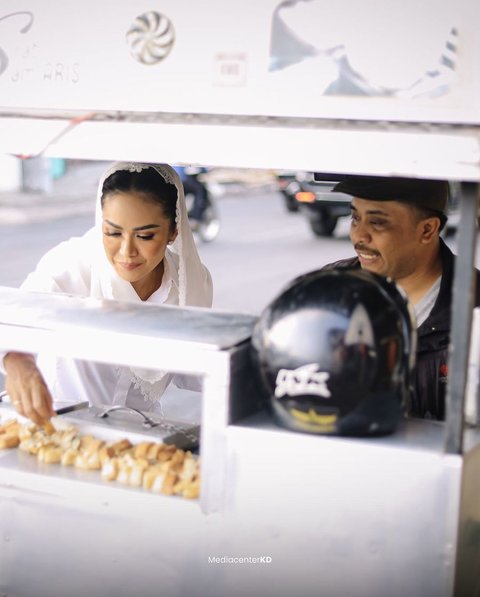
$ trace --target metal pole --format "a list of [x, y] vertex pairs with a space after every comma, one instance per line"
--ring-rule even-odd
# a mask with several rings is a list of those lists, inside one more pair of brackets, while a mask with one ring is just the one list
[[475, 298], [474, 273], [474, 261], [477, 226], [477, 205], [480, 186], [476, 183], [462, 183], [460, 197], [460, 220], [457, 232], [457, 252], [452, 293], [452, 312], [448, 367], [449, 372], [446, 401], [445, 452], [452, 454], [462, 454], [463, 448], [464, 406], [472, 321], [472, 312]]

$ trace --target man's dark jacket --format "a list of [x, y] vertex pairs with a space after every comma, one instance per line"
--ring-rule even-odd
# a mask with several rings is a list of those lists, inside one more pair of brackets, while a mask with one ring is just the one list
[[[452, 291], [455, 256], [441, 238], [440, 240], [440, 251], [443, 269], [441, 283], [438, 296], [430, 314], [417, 331], [417, 353], [415, 379], [411, 402], [407, 407], [407, 414], [414, 417], [444, 420], [445, 416], [445, 404], [448, 370], [448, 354], [450, 334]], [[360, 268], [359, 258], [352, 258], [338, 261], [321, 268], [326, 270], [335, 269]], [[480, 305], [480, 272], [476, 271], [475, 287], [476, 291], [475, 306]]]

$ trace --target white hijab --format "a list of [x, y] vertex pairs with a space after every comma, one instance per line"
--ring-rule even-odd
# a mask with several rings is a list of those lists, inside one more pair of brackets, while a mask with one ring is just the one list
[[[177, 173], [173, 168], [165, 164], [150, 164], [117, 162], [110, 166], [100, 179], [97, 192], [96, 217], [94, 233], [98, 249], [93, 252], [101, 257], [92, 261], [90, 296], [99, 299], [111, 299], [123, 301], [141, 301], [130, 283], [120, 278], [106, 257], [103, 245], [101, 196], [104, 181], [115, 172], [121, 170], [132, 172], [140, 172], [145, 169], [152, 168], [168, 183], [175, 185], [177, 191], [176, 224], [178, 232], [176, 238], [167, 248], [165, 256], [170, 273], [178, 285], [178, 306], [187, 306], [212, 307], [212, 280], [209, 272], [200, 260], [188, 219], [183, 186]], [[156, 371], [137, 368], [130, 368], [134, 385], [139, 387], [144, 397], [158, 402], [172, 376], [164, 371]]]

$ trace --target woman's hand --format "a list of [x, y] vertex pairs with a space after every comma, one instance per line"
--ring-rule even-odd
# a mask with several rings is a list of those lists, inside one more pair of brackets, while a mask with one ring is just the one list
[[6, 373], [5, 389], [8, 394], [13, 405], [19, 414], [27, 417], [39, 425], [43, 424], [55, 415], [52, 405], [52, 398], [47, 386], [40, 371], [37, 366], [33, 355], [21, 353], [11, 352], [4, 357], [4, 365]]

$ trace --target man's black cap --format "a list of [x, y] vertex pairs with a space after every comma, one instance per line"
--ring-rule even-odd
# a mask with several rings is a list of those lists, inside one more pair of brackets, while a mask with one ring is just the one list
[[345, 193], [359, 198], [377, 201], [396, 201], [408, 203], [439, 212], [445, 213], [449, 191], [448, 182], [440, 180], [432, 180], [397, 177], [363, 176], [346, 175], [343, 180], [334, 186], [333, 191]]

